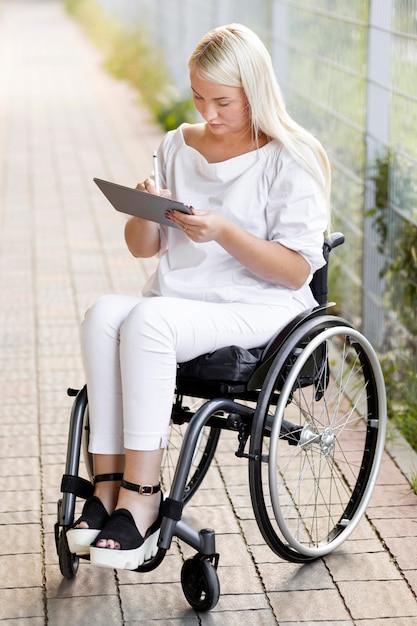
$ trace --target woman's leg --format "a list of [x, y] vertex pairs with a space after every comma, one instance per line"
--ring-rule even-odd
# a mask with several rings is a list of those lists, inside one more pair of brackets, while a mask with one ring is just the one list
[[101, 298], [87, 311], [81, 329], [81, 335], [82, 353], [87, 384], [90, 425], [89, 451], [94, 454], [107, 455], [124, 455], [122, 391], [120, 368], [120, 331], [131, 310], [140, 302], [141, 298], [121, 295], [109, 295]]
[[[144, 451], [126, 450], [126, 467], [124, 473], [124, 480], [136, 484], [154, 486], [158, 485], [160, 480], [160, 471], [163, 453], [163, 449], [152, 451]], [[122, 487], [118, 493], [117, 509], [125, 508], [129, 510], [132, 514], [135, 520], [136, 527], [141, 535], [145, 536], [147, 530], [158, 517], [161, 500], [161, 496], [159, 492], [151, 495], [145, 495], [133, 493]], [[97, 547], [104, 548], [120, 548], [119, 544], [110, 538], [104, 538], [96, 543]]]
[[[155, 485], [159, 482], [160, 463], [166, 442], [175, 384], [177, 363], [189, 360], [199, 355], [233, 344], [248, 348], [265, 344], [282, 326], [299, 312], [295, 306], [293, 311], [279, 307], [232, 304], [217, 304], [158, 297], [144, 299], [130, 311], [121, 331], [120, 357], [123, 394], [124, 437], [126, 452], [125, 479], [136, 484]], [[159, 494], [145, 496], [133, 493], [121, 487], [116, 509], [124, 508], [131, 512], [142, 537], [158, 516]], [[105, 528], [96, 547], [103, 548], [124, 548], [110, 536], [105, 537]]]
[[[116, 295], [100, 298], [87, 312], [82, 327], [82, 350], [87, 382], [89, 409], [90, 431], [89, 451], [93, 453], [93, 476], [120, 474], [124, 472], [125, 458], [123, 441], [122, 404], [121, 379], [120, 381], [119, 339], [120, 329], [129, 312], [138, 302], [140, 298]], [[100, 480], [95, 483], [94, 494], [101, 502], [107, 513], [111, 513], [116, 506], [121, 480]], [[75, 527], [79, 529], [88, 529], [91, 522], [89, 518], [91, 508], [87, 507], [84, 517]], [[98, 506], [93, 505], [93, 514]]]

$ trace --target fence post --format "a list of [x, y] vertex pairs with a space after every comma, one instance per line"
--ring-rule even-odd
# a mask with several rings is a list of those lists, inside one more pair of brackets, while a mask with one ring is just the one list
[[[366, 118], [365, 139], [366, 169], [364, 207], [365, 213], [375, 207], [375, 185], [368, 177], [374, 173], [376, 158], [385, 156], [390, 144], [390, 113], [392, 22], [393, 0], [369, 0], [367, 75]], [[378, 237], [371, 218], [364, 217], [364, 224], [362, 278], [362, 331], [376, 347], [381, 348], [384, 342], [385, 313], [382, 299], [384, 286], [380, 274], [383, 264], [383, 258], [377, 249]]]

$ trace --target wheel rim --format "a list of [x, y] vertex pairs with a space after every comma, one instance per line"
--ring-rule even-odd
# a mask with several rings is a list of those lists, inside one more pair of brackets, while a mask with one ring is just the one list
[[[351, 534], [364, 513], [373, 489], [382, 456], [385, 434], [385, 399], [382, 374], [375, 353], [367, 340], [357, 331], [348, 327], [334, 327], [324, 330], [311, 340], [298, 356], [286, 379], [279, 398], [271, 432], [268, 467], [269, 491], [274, 516], [280, 532], [292, 550], [304, 556], [315, 558], [328, 553], [339, 546]], [[288, 438], [282, 436], [282, 424], [289, 419], [298, 426], [295, 434], [300, 442], [295, 446], [288, 445]], [[314, 386], [305, 387], [299, 386], [299, 379], [312, 367], [317, 374], [320, 370], [321, 381]], [[326, 366], [322, 366], [324, 347], [326, 351]]]

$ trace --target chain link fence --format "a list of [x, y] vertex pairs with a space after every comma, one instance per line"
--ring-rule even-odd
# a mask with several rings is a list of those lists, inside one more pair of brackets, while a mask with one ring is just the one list
[[256, 31], [271, 51], [277, 74], [291, 115], [320, 138], [328, 151], [333, 167], [333, 229], [344, 231], [347, 243], [334, 254], [331, 264], [331, 298], [337, 301], [340, 312], [358, 325], [379, 350], [387, 351], [401, 344], [415, 350], [413, 340], [416, 334], [417, 280], [417, 0], [251, 0], [117, 0], [97, 0], [103, 9], [131, 26], [144, 27], [150, 42], [161, 50], [179, 92], [189, 98], [187, 59], [200, 37], [212, 27], [231, 22], [242, 22]]

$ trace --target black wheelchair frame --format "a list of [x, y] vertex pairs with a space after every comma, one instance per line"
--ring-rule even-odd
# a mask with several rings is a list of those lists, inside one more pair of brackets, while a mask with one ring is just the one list
[[[195, 530], [182, 520], [183, 508], [197, 491], [213, 460], [220, 434], [224, 430], [235, 431], [238, 437], [236, 455], [248, 461], [249, 486], [255, 518], [265, 542], [278, 556], [295, 563], [306, 563], [329, 553], [340, 546], [351, 534], [364, 514], [375, 484], [384, 447], [386, 426], [386, 407], [384, 381], [376, 354], [367, 339], [342, 317], [329, 315], [327, 299], [328, 263], [313, 276], [311, 288], [319, 306], [300, 315], [277, 334], [266, 347], [247, 351], [235, 346], [199, 357], [178, 367], [177, 386], [171, 418], [171, 430], [161, 477], [167, 496], [164, 502], [163, 517], [156, 556], [137, 569], [144, 573], [160, 565], [175, 536], [196, 550], [196, 555], [184, 562], [181, 574], [183, 592], [190, 605], [198, 611], [208, 611], [216, 605], [221, 592], [217, 572], [219, 556], [216, 550], [214, 529]], [[80, 558], [69, 551], [65, 533], [73, 525], [76, 499], [92, 495], [92, 460], [88, 452], [88, 396], [86, 387], [67, 392], [75, 397], [71, 413], [65, 472], [62, 479], [55, 536], [61, 574], [68, 579], [76, 575]], [[342, 233], [334, 233], [325, 241], [323, 252], [327, 262], [331, 250], [345, 241]], [[83, 450], [90, 481], [79, 476], [80, 457]], [[189, 400], [200, 403], [197, 409], [189, 409]]]

